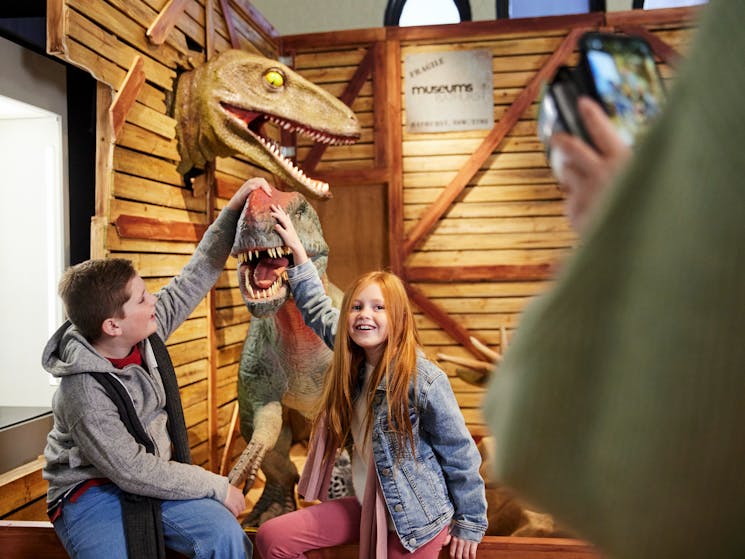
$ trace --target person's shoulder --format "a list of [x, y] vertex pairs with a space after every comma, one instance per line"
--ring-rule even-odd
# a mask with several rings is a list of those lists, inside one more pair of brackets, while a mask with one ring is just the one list
[[417, 372], [417, 382], [424, 384], [431, 384], [440, 378], [447, 376], [445, 372], [434, 362], [428, 358], [423, 352], [419, 351], [417, 354], [416, 364]]
[[90, 373], [80, 372], [80, 373], [69, 375], [62, 378], [57, 390], [66, 401], [71, 402], [79, 402], [89, 400], [93, 397], [91, 393], [100, 393], [103, 389], [102, 385], [96, 380], [95, 374], [104, 374], [102, 373]]
[[67, 376], [62, 378], [54, 396], [52, 406], [54, 413], [64, 419], [64, 423], [71, 425], [86, 416], [96, 412], [96, 410], [111, 409], [114, 405], [106, 393], [104, 388], [97, 380], [93, 374], [80, 373]]

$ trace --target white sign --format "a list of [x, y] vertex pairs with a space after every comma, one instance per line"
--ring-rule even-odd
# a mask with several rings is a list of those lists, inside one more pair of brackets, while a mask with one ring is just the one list
[[488, 49], [463, 51], [448, 51], [436, 53], [423, 53], [407, 55], [404, 60], [405, 86], [406, 131], [413, 133], [482, 129], [491, 129], [494, 123], [493, 114], [493, 92], [492, 55]]

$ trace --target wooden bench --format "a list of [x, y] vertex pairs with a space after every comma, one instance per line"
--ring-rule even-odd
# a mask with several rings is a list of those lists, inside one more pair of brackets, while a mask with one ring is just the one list
[[[478, 549], [478, 559], [601, 559], [592, 547], [581, 541], [570, 539], [540, 538], [498, 537], [486, 536]], [[0, 547], [3, 559], [67, 559], [67, 555], [50, 522], [36, 521], [16, 521], [0, 520]], [[358, 550], [356, 545], [347, 545], [317, 550], [307, 553], [308, 559], [358, 559]], [[166, 554], [169, 559], [180, 559], [184, 556], [170, 551]], [[441, 559], [449, 557], [446, 549], [440, 555]], [[253, 558], [261, 559], [256, 552]], [[254, 534], [249, 533], [249, 537], [253, 540]]]

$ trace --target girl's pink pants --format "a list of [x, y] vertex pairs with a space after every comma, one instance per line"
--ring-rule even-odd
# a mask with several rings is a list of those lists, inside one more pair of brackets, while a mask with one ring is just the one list
[[[274, 518], [259, 526], [255, 541], [256, 547], [262, 559], [297, 559], [307, 557], [303, 554], [309, 550], [359, 542], [361, 506], [356, 497], [345, 497], [324, 502], [303, 508]], [[412, 553], [404, 548], [395, 532], [389, 532], [388, 543], [388, 559], [420, 559], [437, 558], [449, 530], [446, 526], [435, 538]]]

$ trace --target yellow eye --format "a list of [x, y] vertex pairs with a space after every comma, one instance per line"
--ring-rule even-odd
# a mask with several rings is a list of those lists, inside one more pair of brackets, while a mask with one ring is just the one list
[[269, 84], [273, 87], [279, 88], [284, 85], [284, 76], [279, 70], [271, 69], [265, 72], [264, 77], [268, 84]]

